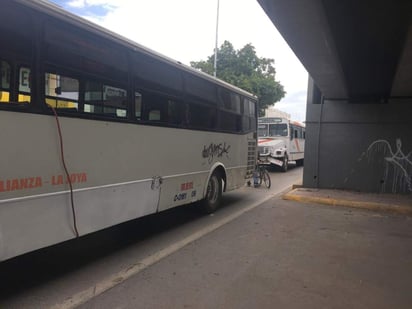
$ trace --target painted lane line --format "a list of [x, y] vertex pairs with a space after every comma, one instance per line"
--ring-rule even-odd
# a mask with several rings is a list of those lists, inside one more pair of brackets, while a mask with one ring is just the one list
[[251, 205], [240, 210], [216, 222], [165, 248], [135, 263], [115, 274], [111, 275], [92, 286], [67, 298], [62, 302], [51, 307], [51, 309], [70, 309], [75, 308], [110, 289], [120, 284], [145, 269], [202, 237], [208, 234], [244, 214], [277, 195], [282, 194], [291, 189], [290, 185], [274, 193], [270, 194], [259, 200]]

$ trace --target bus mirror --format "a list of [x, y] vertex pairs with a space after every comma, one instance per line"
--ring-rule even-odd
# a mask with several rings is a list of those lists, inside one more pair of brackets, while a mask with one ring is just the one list
[[55, 90], [55, 94], [60, 95], [61, 95], [62, 91], [61, 92], [61, 87], [56, 87]]

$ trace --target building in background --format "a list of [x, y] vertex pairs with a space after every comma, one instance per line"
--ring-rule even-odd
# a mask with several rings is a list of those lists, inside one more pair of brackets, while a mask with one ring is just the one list
[[289, 120], [290, 120], [291, 116], [289, 113], [287, 113], [275, 108], [276, 107], [271, 106], [265, 110], [265, 116], [263, 117], [276, 117], [285, 118]]

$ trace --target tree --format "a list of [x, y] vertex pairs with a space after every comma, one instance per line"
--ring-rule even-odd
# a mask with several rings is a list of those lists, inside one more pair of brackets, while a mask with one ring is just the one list
[[[260, 116], [264, 116], [264, 110], [269, 106], [279, 101], [285, 94], [284, 87], [275, 78], [276, 71], [274, 67], [274, 59], [264, 58], [259, 58], [256, 54], [254, 46], [250, 44], [245, 45], [241, 50], [235, 50], [233, 46], [229, 41], [225, 41], [217, 51], [217, 77], [227, 82], [254, 94], [259, 98], [259, 112]], [[214, 54], [205, 61], [191, 62], [191, 66], [213, 76], [214, 68]]]

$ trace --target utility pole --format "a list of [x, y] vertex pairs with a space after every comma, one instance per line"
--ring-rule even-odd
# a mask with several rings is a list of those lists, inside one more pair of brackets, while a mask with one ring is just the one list
[[217, 67], [217, 59], [218, 41], [218, 35], [219, 17], [219, 4], [220, 0], [217, 0], [217, 10], [216, 27], [215, 44], [214, 62], [214, 77], [216, 77]]

